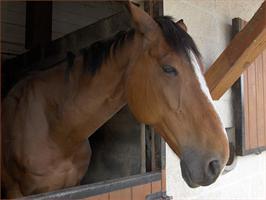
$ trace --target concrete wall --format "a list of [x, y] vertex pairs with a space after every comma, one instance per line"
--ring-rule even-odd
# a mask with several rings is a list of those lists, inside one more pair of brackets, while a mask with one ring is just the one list
[[[263, 0], [164, 0], [164, 14], [172, 16], [177, 20], [182, 18], [187, 25], [189, 34], [193, 37], [202, 54], [204, 63], [207, 69], [211, 65], [222, 52], [231, 40], [231, 22], [233, 17], [240, 17], [245, 20], [249, 20], [260, 6]], [[252, 155], [244, 157], [238, 157], [238, 163], [234, 171], [219, 178], [216, 183], [208, 187], [203, 187], [195, 189], [190, 189], [185, 183], [182, 178], [178, 159], [169, 147], [166, 148], [166, 163], [167, 185], [168, 195], [173, 196], [174, 200], [185, 199], [266, 199], [266, 153], [259, 155]], [[228, 91], [219, 101], [215, 102], [217, 108], [225, 127], [234, 127], [232, 115], [232, 102], [231, 91]]]

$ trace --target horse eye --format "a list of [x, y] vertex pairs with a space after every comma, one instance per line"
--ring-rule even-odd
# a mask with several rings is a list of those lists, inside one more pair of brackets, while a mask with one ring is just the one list
[[177, 72], [175, 68], [169, 65], [163, 65], [162, 68], [164, 72], [170, 75], [175, 76], [177, 75]]

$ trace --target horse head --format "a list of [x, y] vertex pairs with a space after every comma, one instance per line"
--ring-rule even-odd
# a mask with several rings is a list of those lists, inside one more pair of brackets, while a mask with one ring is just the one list
[[126, 81], [126, 93], [128, 105], [135, 116], [139, 121], [153, 126], [157, 132], [161, 135], [180, 159], [180, 163], [183, 177], [190, 187], [205, 186], [214, 182], [217, 178], [225, 166], [229, 155], [229, 149], [227, 135], [218, 114], [215, 109], [211, 96], [200, 68], [201, 63], [200, 59], [200, 55], [193, 40], [186, 31], [186, 27], [182, 20], [176, 23], [172, 21], [169, 17], [163, 17], [156, 19], [152, 18], [142, 10], [130, 4], [128, 6], [135, 28], [135, 40], [138, 44], [134, 54], [129, 62]]

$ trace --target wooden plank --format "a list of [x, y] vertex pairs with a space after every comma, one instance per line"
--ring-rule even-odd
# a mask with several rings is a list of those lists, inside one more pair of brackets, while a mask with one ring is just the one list
[[[244, 105], [246, 101], [247, 103], [248, 98], [244, 95], [246, 92], [243, 88], [243, 84], [247, 84], [247, 78], [244, 74], [248, 72], [246, 70], [242, 76], [236, 81], [232, 87], [233, 99], [233, 108], [235, 127], [236, 143], [236, 151], [237, 155], [242, 155], [244, 150], [244, 146], [249, 144], [249, 140], [245, 140], [245, 130], [249, 130], [248, 129], [244, 128], [248, 126], [248, 122], [247, 124], [244, 117], [247, 112], [246, 106], [245, 108]], [[234, 18], [232, 21], [232, 38], [246, 25], [244, 20], [242, 20], [239, 18]]]
[[107, 193], [105, 194], [103, 194], [90, 197], [82, 199], [85, 200], [109, 200], [109, 194]]
[[[245, 155], [256, 152], [259, 152], [266, 148], [265, 137], [266, 133], [266, 107], [265, 103], [266, 101], [266, 83], [265, 81], [266, 77], [265, 68], [264, 55], [266, 51], [265, 49], [255, 60], [250, 66], [243, 74], [240, 80], [237, 81], [232, 88], [234, 95], [234, 109], [236, 132], [236, 149], [238, 155]], [[239, 19], [233, 19], [233, 34], [238, 32], [246, 25], [246, 21]]]
[[151, 185], [151, 193], [154, 193], [162, 191], [161, 190], [161, 185], [162, 185], [161, 181], [154, 181], [156, 182], [152, 182]]
[[25, 27], [17, 25], [5, 23], [2, 23], [2, 30], [1, 44], [3, 40], [6, 41], [10, 41], [18, 43], [25, 43]]
[[1, 10], [3, 10], [15, 12], [25, 16], [26, 10], [26, 1], [15, 1], [13, 2], [9, 1], [2, 1], [1, 4]]
[[[59, 1], [55, 1], [53, 5], [54, 5], [54, 8], [55, 12], [60, 11], [66, 13], [70, 13], [88, 20], [90, 18], [99, 19], [103, 17], [106, 17], [113, 14], [121, 11], [121, 7], [118, 2], [112, 1], [114, 2], [108, 1], [80, 1], [79, 3], [71, 1], [63, 1], [65, 2]], [[76, 21], [76, 23], [81, 23], [77, 21]], [[86, 23], [85, 23], [86, 26], [88, 24]], [[83, 25], [85, 25], [84, 24], [80, 24]]]
[[151, 183], [147, 183], [147, 184], [135, 186], [136, 187], [132, 187], [132, 200], [143, 200], [145, 199], [147, 195], [151, 193]]
[[26, 4], [26, 36], [25, 47], [28, 49], [40, 45], [44, 45], [50, 42], [52, 38], [52, 2], [50, 1], [46, 1], [48, 2], [42, 1], [38, 2], [28, 1]]
[[146, 135], [145, 131], [146, 127], [144, 123], [141, 123], [140, 126], [140, 145], [141, 151], [139, 152], [141, 152], [140, 156], [141, 160], [140, 158], [141, 162], [140, 165], [141, 165], [140, 167], [141, 173], [145, 173], [146, 171], [146, 150], [145, 135]]
[[266, 2], [264, 2], [243, 30], [238, 33], [233, 39], [229, 45], [218, 58], [205, 74], [206, 81], [211, 93], [213, 99], [217, 100], [224, 94], [226, 90], [232, 86], [235, 81], [239, 78], [241, 74], [258, 55], [265, 49], [266, 45]]
[[256, 105], [257, 107], [256, 96], [256, 84], [255, 63], [253, 63], [248, 69], [248, 81], [249, 79], [248, 85], [249, 97], [248, 104], [249, 112], [248, 114], [249, 118], [248, 124], [249, 122], [249, 134], [250, 148], [254, 148], [257, 147], [257, 133], [256, 135], [257, 129], [257, 125], [256, 120], [257, 122], [257, 116], [256, 112], [257, 110]]
[[[264, 144], [264, 121], [265, 113], [263, 112], [264, 110], [264, 104], [263, 85], [263, 65], [262, 60], [263, 58], [261, 53], [256, 59], [255, 61], [256, 63], [256, 97], [257, 103], [256, 101], [257, 107], [256, 105], [257, 111], [256, 109], [257, 119], [257, 142], [259, 147], [263, 146]], [[255, 123], [254, 121], [253, 123]]]
[[69, 23], [73, 25], [78, 25], [79, 27], [80, 28], [86, 26], [99, 20], [106, 17], [110, 16], [123, 10], [119, 4], [117, 3], [105, 1], [83, 2], [59, 2], [55, 1], [57, 2], [53, 2], [53, 20], [59, 21], [62, 23]]
[[55, 40], [59, 38], [64, 36], [66, 34], [59, 32], [52, 32], [52, 40]]
[[155, 147], [156, 149], [155, 144], [155, 132], [153, 127], [150, 127], [151, 133], [151, 170], [154, 171], [156, 170], [156, 156]]
[[[76, 30], [83, 27], [83, 26], [78, 25], [66, 22], [64, 22], [57, 20], [54, 19], [52, 22], [53, 32], [60, 32], [66, 34], [67, 34]], [[89, 24], [88, 22], [87, 26]]]
[[166, 191], [166, 171], [164, 168], [161, 172], [162, 176], [161, 185], [162, 183], [161, 187], [163, 193], [164, 192]]
[[24, 26], [25, 26], [25, 23], [26, 19], [25, 14], [21, 14], [13, 11], [3, 10], [1, 17], [1, 22], [10, 23], [17, 25]]
[[150, 172], [152, 173], [140, 174], [136, 175], [113, 180], [109, 180], [102, 182], [93, 184], [83, 185], [76, 187], [67, 188], [62, 190], [55, 191], [36, 195], [28, 196], [29, 199], [41, 200], [46, 199], [81, 199], [97, 195], [111, 193], [114, 191], [133, 187], [149, 185], [150, 191], [151, 189], [151, 182], [153, 182], [157, 181], [161, 179], [161, 173], [159, 172]]
[[264, 123], [265, 127], [264, 132], [264, 146], [266, 146], [266, 50], [264, 50], [263, 54], [262, 58], [263, 57], [263, 82], [264, 84], [263, 85], [264, 89], [263, 87], [264, 90], [263, 95], [264, 93], [264, 104], [263, 102], [264, 106]]
[[[249, 133], [249, 102], [248, 83], [248, 71], [247, 69], [244, 73], [243, 77], [244, 81], [244, 86], [243, 84], [244, 90], [244, 115], [243, 119], [241, 116], [241, 120], [244, 120], [244, 130], [241, 130], [243, 131], [237, 134], [245, 134], [241, 136], [245, 139], [244, 140], [245, 144], [241, 144], [246, 146], [242, 147], [243, 148], [250, 148]], [[241, 84], [240, 87], [242, 87]], [[241, 91], [241, 88], [240, 89]]]
[[110, 193], [109, 196], [109, 200], [130, 200], [131, 198], [131, 188], [125, 188], [127, 189], [118, 190]]
[[2, 41], [1, 52], [1, 53], [3, 52], [8, 53], [12, 53], [18, 55], [26, 51], [26, 49], [25, 49], [23, 44], [15, 43], [6, 41]]
[[150, 16], [155, 17], [162, 16], [163, 14], [163, 0], [148, 0], [144, 1], [144, 9]]

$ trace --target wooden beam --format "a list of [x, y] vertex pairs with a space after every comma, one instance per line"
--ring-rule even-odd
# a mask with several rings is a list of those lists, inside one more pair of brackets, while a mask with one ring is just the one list
[[149, 173], [133, 175], [134, 176], [125, 177], [113, 180], [107, 180], [103, 182], [83, 185], [76, 187], [71, 187], [66, 189], [43, 193], [35, 195], [27, 196], [26, 199], [33, 199], [37, 200], [50, 199], [84, 199], [93, 196], [97, 195], [111, 192], [123, 189], [146, 184], [151, 184], [149, 183], [160, 181], [162, 176], [163, 175], [159, 172], [149, 172]]
[[52, 40], [52, 2], [50, 1], [39, 1], [37, 2], [33, 1], [29, 1], [27, 2], [26, 3], [26, 35], [25, 48], [29, 49], [36, 46], [40, 45], [44, 45], [48, 43]]
[[211, 93], [213, 99], [218, 100], [233, 84], [240, 76], [241, 74], [254, 60], [266, 47], [266, 2], [264, 2], [255, 14], [242, 31], [239, 32], [233, 39], [229, 45], [209, 69], [205, 74], [206, 81]]
[[146, 173], [146, 149], [145, 134], [146, 136], [145, 131], [146, 133], [145, 129], [146, 130], [145, 124], [141, 123], [140, 126], [140, 131], [141, 129], [140, 135], [140, 139], [141, 153], [140, 158], [141, 156], [141, 173]]
[[163, 14], [163, 0], [148, 0], [144, 1], [144, 9], [150, 16], [155, 17], [162, 16]]
[[[236, 155], [244, 155], [244, 134], [244, 128], [245, 130], [244, 123], [244, 108], [243, 81], [243, 73], [232, 86], [233, 99], [233, 113], [234, 121], [235, 133], [235, 137]], [[241, 31], [247, 23], [247, 22], [239, 18], [234, 18], [232, 21], [232, 36], [235, 37], [237, 33]]]

